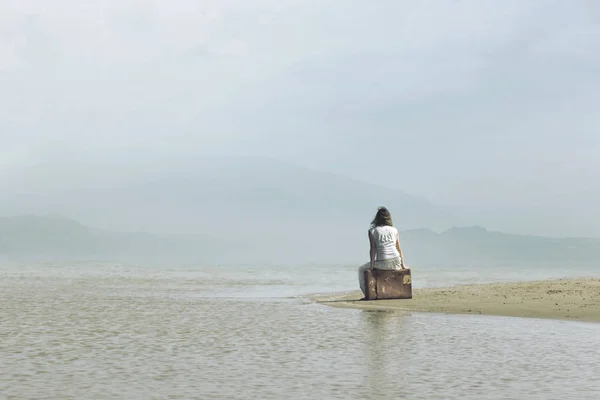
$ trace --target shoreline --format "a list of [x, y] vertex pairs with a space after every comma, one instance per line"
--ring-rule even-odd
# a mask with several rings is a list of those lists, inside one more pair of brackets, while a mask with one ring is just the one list
[[426, 288], [413, 289], [413, 299], [359, 301], [363, 294], [358, 290], [353, 292], [313, 294], [307, 297], [316, 303], [334, 307], [367, 310], [386, 310], [456, 314], [470, 314], [530, 318], [539, 318], [600, 323], [600, 278], [566, 278], [547, 280], [477, 284], [466, 284], [448, 287]]

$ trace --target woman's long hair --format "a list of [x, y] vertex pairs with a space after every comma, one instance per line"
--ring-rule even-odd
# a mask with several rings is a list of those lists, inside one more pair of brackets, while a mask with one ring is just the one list
[[391, 215], [389, 211], [386, 207], [379, 207], [374, 219], [371, 223], [372, 227], [383, 226], [393, 226]]

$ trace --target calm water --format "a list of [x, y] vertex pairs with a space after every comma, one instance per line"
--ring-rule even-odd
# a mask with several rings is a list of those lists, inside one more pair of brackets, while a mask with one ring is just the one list
[[[378, 312], [331, 308], [305, 300], [304, 293], [356, 290], [356, 267], [323, 267], [149, 268], [113, 265], [5, 265], [0, 268], [0, 399], [415, 399], [599, 399], [600, 390], [600, 324], [500, 317]], [[415, 286], [434, 286], [457, 283], [564, 277], [565, 270], [524, 271], [517, 268], [498, 269], [414, 269]], [[592, 271], [570, 271], [569, 276], [592, 275]]]

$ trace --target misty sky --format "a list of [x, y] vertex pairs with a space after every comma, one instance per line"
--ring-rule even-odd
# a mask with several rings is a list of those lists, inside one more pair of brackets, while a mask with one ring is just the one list
[[559, 206], [567, 193], [578, 196], [582, 205], [592, 207], [600, 197], [600, 3], [590, 0], [453, 0], [410, 1], [300, 0], [171, 0], [0, 0], [0, 161], [4, 178], [22, 164], [33, 163], [65, 150], [84, 150], [97, 154], [253, 154], [266, 155], [400, 189], [445, 204], [538, 205]]

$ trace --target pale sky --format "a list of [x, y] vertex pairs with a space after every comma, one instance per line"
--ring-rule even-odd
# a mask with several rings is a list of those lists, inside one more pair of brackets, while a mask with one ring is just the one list
[[413, 1], [391, 0], [366, 1], [344, 0], [170, 0], [0, 0], [0, 160], [4, 177], [21, 164], [33, 162], [62, 149], [87, 150], [98, 154], [137, 153], [170, 155], [217, 152], [265, 155], [397, 188], [440, 204], [559, 207], [567, 196], [577, 197], [569, 203], [594, 208], [600, 196], [600, 3], [593, 0], [428, 0]]

